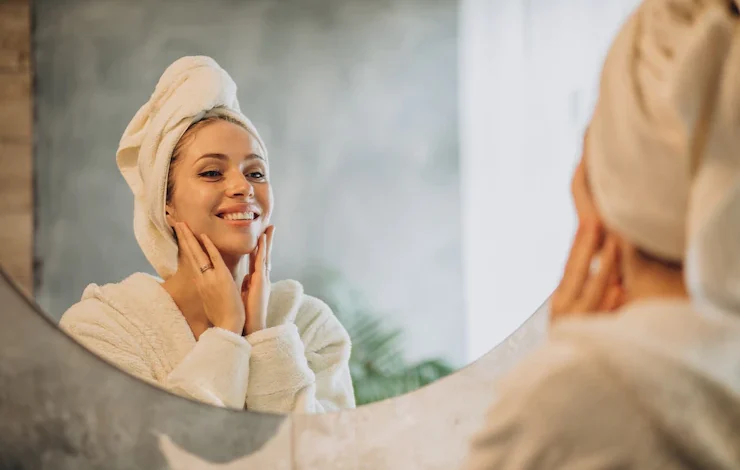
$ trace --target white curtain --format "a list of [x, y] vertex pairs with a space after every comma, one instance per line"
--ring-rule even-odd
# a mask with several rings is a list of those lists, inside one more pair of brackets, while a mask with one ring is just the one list
[[637, 4], [638, 0], [461, 0], [460, 31], [461, 174], [464, 272], [468, 358], [473, 361], [506, 338], [545, 300], [557, 285], [575, 227], [575, 215], [570, 201], [569, 184], [572, 170], [578, 158], [581, 139], [595, 101], [600, 70], [607, 49], [618, 28]]

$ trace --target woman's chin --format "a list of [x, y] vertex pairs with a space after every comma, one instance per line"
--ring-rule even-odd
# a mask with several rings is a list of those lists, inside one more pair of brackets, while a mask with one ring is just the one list
[[236, 258], [240, 258], [248, 255], [255, 251], [256, 245], [255, 243], [250, 244], [238, 243], [226, 243], [222, 244], [216, 245], [219, 251], [223, 257]]
[[232, 259], [236, 257], [242, 257], [254, 252], [257, 246], [257, 238], [246, 233], [242, 234], [236, 234], [214, 233], [211, 239], [216, 247], [223, 257], [227, 257]]

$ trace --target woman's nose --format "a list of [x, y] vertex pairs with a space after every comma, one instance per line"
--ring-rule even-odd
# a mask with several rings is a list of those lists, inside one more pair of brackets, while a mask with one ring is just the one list
[[254, 187], [247, 179], [243, 174], [239, 173], [237, 176], [233, 177], [229, 184], [228, 195], [231, 197], [245, 197], [250, 198], [254, 196]]

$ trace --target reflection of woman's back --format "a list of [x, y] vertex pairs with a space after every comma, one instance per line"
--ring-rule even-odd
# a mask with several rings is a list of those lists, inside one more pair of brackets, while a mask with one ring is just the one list
[[[605, 227], [599, 268], [589, 271], [590, 256], [577, 257], [589, 243], [597, 247], [597, 230], [579, 230], [563, 280], [550, 306], [554, 309], [570, 296], [570, 306], [581, 313], [554, 325], [547, 345], [502, 382], [484, 428], [474, 439], [468, 468], [524, 469], [661, 468], [740, 469], [740, 244], [740, 130], [737, 116], [740, 103], [740, 42], [737, 9], [727, 1], [645, 0], [619, 33], [608, 54], [603, 71], [599, 98], [584, 147], [585, 174], [580, 168], [573, 181], [587, 177], [596, 210]], [[610, 274], [621, 276], [627, 302], [615, 312], [593, 313], [609, 288]], [[577, 207], [585, 184], [573, 184]], [[611, 274], [606, 265], [618, 268]]]
[[178, 394], [218, 406], [269, 412], [320, 412], [355, 406], [349, 368], [350, 338], [326, 304], [304, 293], [298, 281], [282, 281], [272, 284], [269, 279], [273, 229], [269, 224], [273, 203], [267, 156], [263, 142], [249, 120], [240, 113], [234, 82], [210, 57], [185, 57], [172, 64], [163, 74], [149, 102], [140, 109], [124, 133], [117, 155], [118, 164], [135, 197], [134, 231], [141, 248], [164, 281], [139, 272], [117, 284], [87, 286], [81, 301], [66, 312], [59, 325], [89, 349], [131, 374]]

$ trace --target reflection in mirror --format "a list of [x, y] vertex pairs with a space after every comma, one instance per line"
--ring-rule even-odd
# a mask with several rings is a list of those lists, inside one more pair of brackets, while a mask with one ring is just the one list
[[[36, 300], [56, 321], [75, 304], [63, 326], [94, 351], [113, 342], [124, 370], [213, 404], [270, 411], [329, 410], [367, 403], [410, 391], [473, 361], [514, 331], [555, 287], [573, 225], [567, 184], [610, 27], [622, 19], [611, 6], [587, 12], [599, 21], [554, 29], [528, 28], [525, 33], [494, 27], [482, 17], [502, 22], [518, 17], [539, 25], [552, 13], [566, 19], [576, 6], [567, 2], [534, 11], [529, 3], [481, 12], [483, 2], [442, 1], [429, 6], [406, 0], [382, 8], [360, 1], [315, 3], [309, 8], [298, 2], [182, 5], [171, 2], [118, 2], [36, 1], [35, 62]], [[212, 306], [205, 307], [191, 278], [231, 275], [232, 280], [249, 271], [249, 263], [239, 262], [270, 224], [276, 229], [263, 279], [298, 281], [274, 283], [266, 316], [230, 314], [242, 300], [241, 282], [215, 283]], [[238, 369], [243, 380], [232, 381], [214, 398], [212, 388], [194, 391], [178, 366], [202, 367], [201, 359], [213, 367]], [[192, 248], [179, 263], [172, 223], [179, 220], [208, 235], [225, 263], [210, 269], [207, 247], [183, 232], [177, 239]], [[272, 403], [249, 404], [250, 387], [272, 393], [276, 376], [297, 380], [287, 388], [301, 390]], [[163, 71], [179, 58], [196, 55], [212, 56], [218, 65], [191, 62], [159, 84], [171, 94], [152, 95]], [[572, 64], [544, 86], [529, 81], [542, 76], [553, 56]], [[285, 353], [289, 371], [253, 381], [259, 370], [283, 370], [267, 366], [277, 353]], [[326, 328], [311, 315], [337, 325], [335, 342], [321, 343]], [[154, 328], [170, 331], [153, 347], [140, 333]], [[253, 221], [233, 221], [222, 212], [258, 212]], [[260, 302], [258, 275], [250, 292], [255, 311], [265, 311]], [[221, 65], [238, 88], [238, 94], [208, 92], [227, 89]], [[188, 266], [192, 275], [176, 277], [178, 265]], [[208, 360], [223, 357], [232, 346], [233, 362]], [[321, 379], [335, 387], [322, 396]], [[206, 118], [180, 140], [193, 121]], [[107, 314], [87, 306], [103, 302]], [[204, 343], [203, 354], [194, 354], [196, 343]], [[181, 157], [168, 168], [168, 154]], [[208, 152], [224, 155], [200, 161]], [[149, 275], [175, 281], [163, 284]], [[151, 107], [137, 113], [150, 97]], [[240, 334], [256, 335], [245, 343]], [[155, 370], [151, 363], [170, 364]], [[527, 138], [535, 128], [539, 139]]]
[[80, 301], [64, 312], [59, 326], [91, 350], [134, 375], [179, 394], [217, 406], [266, 412], [321, 412], [353, 407], [355, 403], [349, 364], [351, 338], [326, 305], [305, 293], [297, 281], [270, 280], [275, 227], [272, 223], [274, 199], [267, 147], [252, 122], [241, 113], [234, 81], [211, 57], [186, 55], [166, 68], [149, 100], [136, 113], [122, 135], [115, 162], [134, 195], [134, 232], [141, 249], [160, 279], [138, 272], [117, 283], [87, 286]]
[[[308, 8], [301, 2], [223, 2], [183, 7], [180, 2], [129, 2], [124, 8], [117, 2], [38, 2], [36, 16], [36, 123], [38, 174], [37, 301], [77, 339], [103, 332], [108, 340], [119, 340], [124, 333], [136, 333], [117, 348], [147, 361], [128, 366], [137, 375], [206, 400], [207, 390], [193, 391], [187, 376], [177, 366], [205, 367], [211, 354], [223, 358], [230, 335], [210, 333], [209, 326], [220, 320], [224, 330], [239, 330], [239, 316], [217, 318], [241, 285], [215, 292], [211, 314], [187, 311], [199, 290], [171, 266], [177, 248], [168, 224], [185, 220], [194, 232], [206, 231], [231, 274], [241, 274], [238, 256], [248, 254], [260, 231], [274, 224], [269, 277], [274, 284], [264, 326], [247, 312], [242, 333], [250, 334], [249, 370], [241, 368], [249, 410], [288, 411], [298, 408], [325, 411], [369, 402], [414, 389], [467, 363], [462, 293], [456, 65], [457, 3], [444, 1], [428, 7], [404, 0], [389, 7], [358, 2], [319, 2]], [[186, 122], [215, 104], [211, 80], [224, 80], [220, 72], [174, 70], [160, 85], [175, 84], [160, 96], [154, 90], [164, 71], [179, 58], [198, 55], [212, 57], [235, 82], [240, 109], [253, 125], [219, 120], [192, 130], [171, 168], [164, 161]], [[261, 370], [266, 372], [261, 394], [274, 396], [275, 377], [296, 380], [280, 389], [303, 390], [278, 404], [248, 403]], [[185, 252], [184, 263], [195, 277], [218, 274], [207, 266], [206, 252], [183, 231], [179, 242], [190, 240], [195, 262]], [[174, 328], [153, 347], [135, 335], [156, 329]], [[227, 220], [222, 213], [232, 209], [260, 214], [249, 223]], [[237, 406], [242, 390], [223, 392], [211, 403]], [[278, 352], [293, 355], [284, 370], [269, 363]], [[350, 305], [330, 299], [350, 291], [361, 293]], [[254, 191], [254, 207], [236, 207], [231, 199], [249, 199], [250, 186]], [[244, 236], [221, 236], [218, 230], [243, 231], [242, 225], [254, 228]], [[197, 159], [209, 153], [224, 154], [228, 159], [210, 158], [201, 169]], [[84, 29], [64, 26], [94, 18]], [[103, 302], [107, 315], [86, 307]], [[210, 347], [202, 355], [193, 353], [201, 342]], [[335, 387], [324, 397], [320, 380]], [[132, 221], [132, 212], [145, 220], [138, 228]], [[156, 142], [157, 127], [166, 129], [163, 140]], [[151, 96], [152, 107], [135, 116]], [[169, 197], [164, 176], [173, 176]], [[348, 358], [350, 331], [355, 358]], [[153, 371], [151, 364], [161, 362], [169, 366]], [[293, 340], [276, 346], [281, 334]], [[92, 350], [102, 339], [86, 340]], [[148, 275], [167, 279], [163, 285]], [[348, 386], [348, 373], [357, 387]]]

